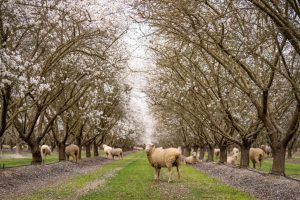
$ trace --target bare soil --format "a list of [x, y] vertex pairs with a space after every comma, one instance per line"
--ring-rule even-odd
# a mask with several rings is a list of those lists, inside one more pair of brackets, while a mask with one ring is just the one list
[[300, 200], [300, 182], [298, 181], [289, 179], [285, 177], [280, 176], [276, 176], [265, 173], [258, 172], [246, 169], [242, 169], [234, 167], [212, 163], [201, 162], [194, 166], [201, 171], [206, 173], [211, 176], [221, 180], [227, 184], [231, 186], [235, 187], [239, 190], [247, 192], [251, 194], [259, 199], [266, 200], [281, 200], [285, 199], [294, 200]]
[[[65, 161], [51, 164], [43, 165], [32, 165], [12, 168], [0, 169], [0, 199], [12, 199], [15, 197], [22, 195], [27, 195], [35, 191], [51, 186], [61, 183], [67, 180], [73, 175], [83, 174], [84, 173], [95, 170], [105, 164], [114, 161], [105, 157], [95, 157], [93, 158], [88, 158], [80, 160], [76, 163], [71, 161]], [[124, 155], [131, 153], [129, 152], [125, 152]]]

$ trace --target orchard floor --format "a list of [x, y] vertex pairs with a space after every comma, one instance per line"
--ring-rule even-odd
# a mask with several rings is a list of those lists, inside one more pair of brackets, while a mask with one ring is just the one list
[[153, 180], [154, 175], [154, 171], [149, 165], [144, 152], [135, 152], [128, 155], [122, 160], [113, 161], [102, 157], [98, 158], [84, 159], [76, 164], [71, 162], [61, 162], [48, 165], [34, 166], [29, 166], [0, 170], [0, 199], [121, 199], [157, 199], [227, 199], [300, 199], [300, 183], [295, 181], [263, 175], [251, 171], [208, 163], [200, 163], [194, 166], [181, 165], [182, 178], [178, 181], [174, 169], [173, 174], [173, 182], [167, 183], [167, 170], [163, 168], [160, 181]]

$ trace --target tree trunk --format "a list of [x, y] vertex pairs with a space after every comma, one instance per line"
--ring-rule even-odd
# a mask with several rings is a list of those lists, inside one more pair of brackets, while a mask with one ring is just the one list
[[94, 149], [94, 151], [93, 154], [94, 152], [94, 157], [98, 157], [99, 155], [97, 143], [94, 141], [93, 145]]
[[219, 163], [222, 164], [226, 163], [227, 161], [227, 146], [221, 146], [220, 149], [220, 156]]
[[292, 159], [292, 148], [288, 148], [287, 155], [287, 159]]
[[279, 145], [274, 148], [272, 146], [273, 158], [273, 163], [271, 171], [271, 174], [278, 175], [285, 175], [285, 156], [286, 148], [283, 147], [283, 145]]
[[250, 145], [245, 145], [245, 144], [241, 146], [241, 153], [240, 166], [241, 168], [245, 168], [249, 167], [249, 155]]
[[18, 137], [17, 136], [16, 143], [16, 148], [15, 152], [16, 154], [20, 154], [20, 145], [21, 139]]
[[30, 145], [32, 156], [32, 161], [31, 163], [35, 165], [36, 164], [41, 164], [42, 162], [42, 158], [40, 150], [39, 145], [38, 143], [33, 143]]
[[65, 147], [66, 147], [65, 143], [59, 143], [58, 146], [59, 157], [59, 161], [63, 161], [66, 160]]
[[206, 161], [209, 162], [213, 162], [214, 160], [214, 147], [210, 145], [208, 147], [208, 157]]
[[202, 145], [200, 148], [199, 146], [199, 152], [200, 150], [199, 156], [199, 160], [203, 160], [204, 158], [205, 153], [205, 149]]
[[89, 158], [91, 157], [91, 143], [87, 143], [86, 146], [86, 157]]
[[81, 138], [79, 137], [76, 138], [76, 139], [78, 147], [79, 147], [79, 153], [78, 158], [81, 159], [82, 146], [81, 142]]
[[186, 146], [185, 145], [182, 149], [182, 154], [185, 156], [190, 156], [190, 150], [192, 149]]

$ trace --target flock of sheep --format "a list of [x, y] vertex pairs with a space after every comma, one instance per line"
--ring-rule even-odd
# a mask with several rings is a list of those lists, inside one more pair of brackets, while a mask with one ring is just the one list
[[[69, 160], [70, 156], [72, 157], [73, 161], [77, 162], [79, 157], [79, 148], [78, 146], [74, 144], [70, 144], [65, 148], [66, 160]], [[113, 148], [107, 145], [103, 144], [103, 148], [105, 153], [107, 157], [109, 156], [113, 158], [114, 160], [114, 157], [118, 157], [121, 159], [123, 159], [123, 152], [121, 148]], [[40, 149], [41, 150], [41, 154], [44, 162], [46, 156], [51, 155], [51, 148], [47, 145], [42, 145]]]
[[[145, 145], [145, 149], [148, 160], [150, 164], [155, 170], [155, 179], [159, 179], [160, 173], [161, 168], [168, 168], [168, 182], [172, 181], [171, 180], [172, 168], [176, 167], [177, 171], [178, 179], [180, 179], [180, 174], [179, 167], [181, 163], [191, 164], [195, 164], [200, 161], [195, 151], [192, 151], [190, 156], [186, 157], [182, 155], [181, 147], [175, 148], [170, 148], [164, 149], [161, 147], [157, 148], [152, 144]], [[271, 148], [266, 145], [262, 145], [261, 148], [250, 148], [249, 154], [249, 158], [252, 163], [255, 169], [257, 165], [261, 168], [262, 161], [265, 154], [270, 156], [271, 152]], [[123, 159], [123, 152], [121, 148], [114, 148], [104, 144], [102, 146], [107, 157]], [[76, 144], [72, 144], [65, 147], [66, 160], [69, 160], [70, 156], [72, 157], [73, 161], [77, 162], [79, 155], [79, 148]], [[231, 165], [236, 165], [240, 156], [240, 152], [238, 148], [234, 147], [227, 158], [227, 163]], [[46, 156], [51, 155], [51, 148], [47, 145], [42, 145], [40, 148], [42, 156], [44, 162]], [[214, 149], [214, 155], [218, 158], [220, 154], [220, 149]], [[138, 151], [143, 150], [143, 147], [134, 147], [133, 149]]]
[[[149, 163], [155, 170], [155, 179], [159, 179], [160, 173], [161, 168], [167, 168], [169, 173], [168, 174], [168, 182], [171, 182], [171, 177], [172, 167], [176, 167], [178, 176], [178, 179], [180, 179], [180, 174], [179, 167], [181, 163], [191, 164], [195, 164], [200, 161], [197, 156], [197, 153], [194, 151], [192, 151], [190, 156], [186, 157], [183, 156], [180, 147], [176, 148], [170, 148], [164, 149], [161, 147], [157, 148], [152, 144], [146, 144], [145, 149]], [[267, 154], [269, 157], [271, 153], [271, 148], [266, 145], [262, 145], [261, 148], [250, 148], [249, 154], [249, 158], [252, 163], [255, 169], [257, 165], [261, 168], [262, 161], [265, 154]], [[227, 158], [227, 164], [236, 165], [239, 157], [240, 157], [240, 152], [238, 148], [234, 147]], [[220, 154], [220, 149], [215, 149], [214, 152], [217, 158]]]

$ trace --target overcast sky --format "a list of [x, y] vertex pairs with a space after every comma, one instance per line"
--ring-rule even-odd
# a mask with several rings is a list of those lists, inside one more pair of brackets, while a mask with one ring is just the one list
[[129, 66], [131, 71], [127, 77], [127, 81], [132, 87], [130, 105], [135, 115], [139, 115], [137, 117], [144, 126], [145, 130], [144, 136], [142, 138], [142, 142], [146, 143], [150, 143], [152, 140], [152, 135], [154, 128], [154, 121], [148, 106], [147, 101], [147, 97], [144, 91], [146, 87], [147, 83], [147, 75], [149, 75], [149, 71], [154, 65], [148, 56], [147, 51], [147, 38], [143, 36], [142, 32], [147, 31], [147, 26], [141, 26], [135, 23], [130, 26], [130, 29], [126, 37], [126, 41], [131, 55], [129, 62]]

